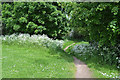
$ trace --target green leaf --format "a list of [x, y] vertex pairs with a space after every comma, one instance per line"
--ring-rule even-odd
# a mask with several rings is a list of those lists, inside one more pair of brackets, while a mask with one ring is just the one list
[[35, 33], [38, 33], [39, 31], [40, 30], [35, 30]]
[[22, 23], [27, 23], [27, 19], [25, 17], [21, 17], [20, 19], [19, 17], [19, 22]]
[[19, 25], [18, 25], [14, 25], [13, 29], [16, 31], [21, 28], [20, 27]]

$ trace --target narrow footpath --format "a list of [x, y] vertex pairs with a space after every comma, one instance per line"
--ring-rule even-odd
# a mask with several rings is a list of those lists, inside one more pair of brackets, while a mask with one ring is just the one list
[[92, 78], [91, 75], [92, 77], [92, 72], [91, 74], [90, 70], [85, 63], [84, 63], [75, 57], [73, 55], [74, 61], [74, 63], [77, 69], [76, 68], [76, 72], [75, 77], [78, 78]]
[[[75, 67], [76, 65], [76, 69], [75, 78], [79, 80], [79, 78], [90, 78], [88, 79], [92, 78], [92, 73], [85, 63], [81, 61], [74, 56], [73, 56]], [[65, 48], [64, 51], [65, 51], [71, 46], [75, 44], [76, 43], [74, 43], [70, 45]]]

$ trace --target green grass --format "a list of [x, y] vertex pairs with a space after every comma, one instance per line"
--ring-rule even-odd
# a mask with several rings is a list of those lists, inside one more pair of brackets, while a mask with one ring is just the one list
[[[118, 76], [118, 72], [119, 73], [115, 66], [116, 65], [111, 65], [111, 66], [107, 64], [102, 63], [104, 64], [100, 64], [96, 61], [99, 61], [100, 58], [96, 56], [93, 57], [88, 59], [89, 60], [85, 60], [84, 57], [80, 57], [76, 56], [76, 57], [87, 64], [90, 69], [93, 73], [93, 77], [98, 78], [113, 78], [113, 76]], [[86, 44], [90, 44], [87, 42], [81, 41], [83, 42], [76, 42], [77, 43], [67, 49], [66, 52], [69, 53], [69, 52], [72, 48], [74, 45], [79, 44], [85, 43]], [[73, 43], [74, 43], [74, 41], [66, 41], [64, 44], [63, 48], [67, 47], [68, 46]], [[99, 72], [106, 73], [108, 75], [113, 75], [111, 77], [105, 76], [107, 75], [103, 75]], [[112, 73], [114, 74], [111, 74]]]
[[[93, 73], [93, 77], [99, 78], [113, 78], [114, 76], [118, 76], [119, 72], [118, 71], [114, 65], [111, 65], [111, 66], [107, 64], [103, 64], [105, 63], [101, 64], [100, 64], [96, 62], [100, 59], [98, 57], [88, 58], [90, 59], [86, 60], [82, 57], [78, 57], [80, 60], [86, 63]], [[106, 73], [107, 75], [103, 75], [99, 72]], [[112, 72], [114, 74], [111, 74]], [[110, 75], [112, 76], [110, 77], [109, 77]], [[107, 76], [108, 74], [109, 76]]]
[[75, 76], [75, 67], [74, 65], [72, 56], [71, 56], [67, 54], [62, 51], [59, 50], [55, 51], [47, 48], [41, 47], [35, 47], [25, 46], [12, 45], [8, 45], [4, 43], [2, 45], [2, 58], [3, 56], [2, 63], [2, 77], [5, 78], [74, 78]]
[[75, 42], [73, 41], [65, 41], [63, 45], [63, 50], [65, 48]]
[[[73, 47], [77, 44], [83, 44], [81, 43], [88, 44], [90, 43], [82, 41], [80, 42], [69, 41], [65, 41], [63, 45], [63, 49], [64, 49], [68, 46], [72, 44], [73, 44], [73, 45], [69, 47], [68, 48], [66, 51], [68, 54], [70, 52]], [[74, 44], [72, 43], [76, 43]]]
[[76, 43], [73, 45], [79, 44], [83, 44], [81, 43], [88, 44], [90, 43], [83, 41], [78, 42], [69, 40], [67, 41], [65, 41], [63, 47], [63, 49], [72, 44], [72, 43]]

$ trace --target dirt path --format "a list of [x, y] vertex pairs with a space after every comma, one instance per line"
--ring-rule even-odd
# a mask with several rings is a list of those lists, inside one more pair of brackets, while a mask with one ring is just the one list
[[91, 73], [89, 68], [88, 68], [86, 64], [85, 64], [75, 57], [73, 55], [74, 61], [74, 63], [77, 69], [75, 76], [77, 78], [92, 78], [91, 75], [93, 73]]
[[70, 45], [65, 48], [64, 51], [65, 51], [71, 46], [75, 44], [76, 43], [74, 43]]
[[[92, 77], [92, 72], [90, 72], [90, 70], [85, 63], [84, 63], [75, 57], [73, 55], [74, 61], [74, 63], [77, 69], [76, 72], [75, 76], [76, 80], [78, 79], [79, 80], [79, 78], [89, 78], [89, 79], [92, 78], [91, 75]], [[71, 46], [75, 44], [76, 43], [74, 43], [70, 45], [65, 48], [64, 51], [65, 51]], [[87, 80], [88, 80], [88, 79], [87, 79]]]

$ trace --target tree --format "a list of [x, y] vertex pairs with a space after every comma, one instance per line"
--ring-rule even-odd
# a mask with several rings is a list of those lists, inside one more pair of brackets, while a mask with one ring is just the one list
[[[120, 43], [119, 39], [120, 33], [120, 22], [119, 24], [120, 20], [119, 17], [120, 17], [119, 13], [120, 13], [119, 9], [120, 7], [120, 2], [108, 3], [97, 3], [91, 2], [93, 3], [75, 3], [77, 4], [73, 3], [73, 4], [74, 9], [70, 11], [69, 10], [69, 14], [73, 14], [71, 16], [70, 22], [70, 26], [75, 27], [73, 28], [82, 27], [86, 27], [89, 32], [90, 40], [95, 40], [93, 41], [99, 42], [99, 45], [114, 46], [118, 44], [119, 43]], [[70, 4], [71, 5], [72, 7], [72, 4]]]
[[[98, 47], [99, 51], [97, 54], [100, 58], [100, 55], [103, 59], [103, 61], [107, 63], [108, 64], [119, 64], [118, 59], [118, 58], [120, 54], [120, 2], [108, 3], [99, 3], [95, 2], [87, 3], [89, 2], [84, 3], [80, 2], [82, 3], [72, 3], [68, 4], [70, 9], [68, 10], [68, 14], [71, 15], [70, 24], [71, 27], [76, 28], [86, 28], [88, 30], [89, 38], [90, 39], [89, 42], [93, 44], [96, 43], [98, 44], [93, 45], [97, 47]], [[107, 47], [108, 51], [106, 50], [105, 52], [105, 50]], [[102, 52], [102, 56], [101, 54]], [[70, 7], [71, 6], [73, 7]]]

